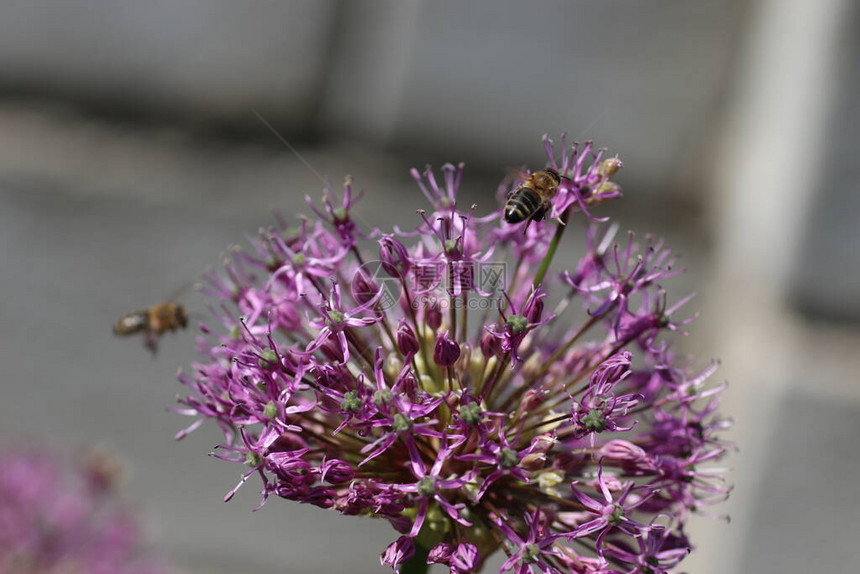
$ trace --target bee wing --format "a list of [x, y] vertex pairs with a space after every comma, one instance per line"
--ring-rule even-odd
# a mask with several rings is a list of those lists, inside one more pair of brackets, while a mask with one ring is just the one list
[[177, 300], [186, 293], [194, 286], [194, 282], [187, 282], [182, 284], [179, 288], [175, 289], [168, 298], [163, 301], [166, 303], [176, 303]]
[[512, 166], [507, 168], [506, 173], [506, 178], [513, 182], [524, 182], [531, 177], [531, 172], [525, 166], [521, 166], [515, 167]]
[[505, 199], [509, 199], [514, 192], [521, 187], [521, 184], [527, 181], [532, 175], [524, 165], [519, 167], [508, 167], [506, 170], [506, 174], [501, 184], [501, 187], [506, 188], [510, 185], [510, 188], [506, 194]]

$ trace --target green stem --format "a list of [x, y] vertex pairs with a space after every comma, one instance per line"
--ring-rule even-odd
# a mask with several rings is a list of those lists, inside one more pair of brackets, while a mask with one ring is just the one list
[[570, 207], [562, 214], [561, 222], [558, 226], [554, 235], [549, 245], [548, 250], [540, 266], [533, 282], [534, 288], [541, 284], [549, 268], [551, 262], [556, 252], [562, 236], [566, 228], [571, 209]]
[[[430, 364], [428, 360], [427, 352], [425, 346], [425, 342], [426, 332], [424, 328], [426, 325], [418, 325], [416, 311], [413, 300], [406, 282], [405, 279], [401, 278], [401, 285], [408, 304], [408, 311], [413, 325], [414, 331], [419, 342], [419, 348], [422, 359], [426, 368], [429, 368]], [[416, 367], [416, 373], [418, 373], [418, 369]]]
[[400, 569], [400, 574], [426, 574], [428, 571], [430, 566], [427, 562], [427, 558], [429, 554], [429, 549], [425, 547], [416, 541], [415, 546], [415, 554], [403, 563]]

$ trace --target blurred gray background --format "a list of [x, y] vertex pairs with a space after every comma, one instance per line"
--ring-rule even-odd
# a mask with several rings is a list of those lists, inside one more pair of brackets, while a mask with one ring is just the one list
[[[188, 420], [167, 412], [179, 390], [174, 371], [195, 359], [192, 333], [168, 336], [154, 361], [136, 341], [114, 339], [109, 328], [122, 313], [157, 302], [195, 279], [226, 247], [271, 221], [270, 212], [305, 212], [304, 195], [318, 196], [323, 183], [256, 118], [257, 109], [300, 153], [304, 160], [336, 185], [349, 172], [372, 199], [361, 204], [361, 216], [373, 225], [408, 219], [422, 202], [407, 169], [447, 161], [467, 162], [466, 193], [489, 211], [491, 191], [509, 166], [543, 164], [539, 137], [546, 132], [594, 140], [622, 156], [625, 200], [606, 209], [626, 228], [665, 236], [681, 254], [689, 273], [668, 286], [676, 296], [695, 290], [702, 315], [679, 345], [703, 359], [723, 358], [718, 377], [731, 382], [724, 408], [737, 421], [731, 436], [741, 451], [730, 458], [734, 498], [715, 512], [732, 514], [732, 524], [700, 518], [692, 525], [699, 550], [683, 566], [693, 573], [853, 572], [860, 511], [854, 488], [860, 465], [860, 353], [860, 242], [860, 169], [854, 158], [860, 148], [860, 8], [849, 0], [551, 1], [534, 2], [393, 0], [80, 2], [6, 0], [0, 6], [0, 443], [35, 439], [73, 449], [100, 444], [122, 455], [129, 470], [124, 494], [143, 511], [157, 544], [188, 574], [382, 572], [377, 556], [392, 538], [389, 526], [275, 500], [255, 514], [256, 486], [248, 486], [228, 505], [220, 501], [238, 478], [240, 469], [205, 456], [220, 437], [208, 426], [178, 444], [171, 438]], [[201, 319], [206, 301], [191, 293], [183, 301]]]

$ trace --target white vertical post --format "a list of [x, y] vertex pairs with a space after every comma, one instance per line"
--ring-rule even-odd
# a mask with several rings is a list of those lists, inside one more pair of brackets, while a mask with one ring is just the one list
[[741, 553], [755, 534], [750, 527], [756, 494], [768, 485], [763, 483], [768, 445], [773, 436], [780, 399], [799, 359], [797, 329], [784, 300], [792, 268], [797, 262], [804, 221], [819, 174], [828, 113], [833, 93], [840, 19], [847, 11], [846, 0], [760, 0], [754, 5], [724, 126], [712, 169], [710, 198], [716, 242], [715, 261], [702, 321], [715, 327], [713, 348], [724, 364], [719, 374], [731, 383], [722, 409], [736, 420], [731, 436], [741, 450], [728, 458], [734, 490], [730, 502], [717, 510], [731, 514], [731, 525], [700, 520], [693, 523], [692, 538], [700, 548], [684, 565], [684, 570], [705, 574], [745, 573]]

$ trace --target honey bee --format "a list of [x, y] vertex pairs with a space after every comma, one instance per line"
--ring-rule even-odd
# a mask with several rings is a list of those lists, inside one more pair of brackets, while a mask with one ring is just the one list
[[132, 312], [125, 315], [117, 321], [113, 328], [115, 334], [121, 336], [127, 336], [139, 333], [144, 333], [144, 344], [154, 355], [157, 349], [159, 337], [169, 331], [175, 331], [180, 328], [186, 328], [188, 320], [187, 312], [183, 306], [170, 302], [165, 302], [150, 307], [146, 309]]
[[563, 177], [554, 169], [548, 168], [527, 175], [523, 184], [509, 194], [504, 210], [504, 220], [510, 224], [516, 224], [525, 221], [542, 221], [550, 207], [550, 202], [556, 194]]

